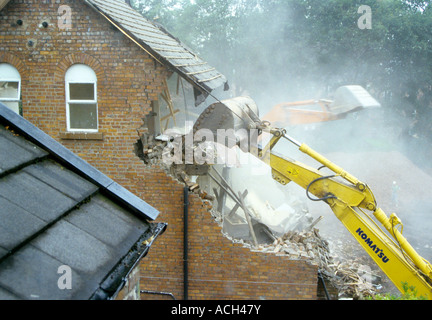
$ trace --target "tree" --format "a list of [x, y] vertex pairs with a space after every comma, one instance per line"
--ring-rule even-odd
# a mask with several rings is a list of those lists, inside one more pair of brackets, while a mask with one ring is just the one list
[[[431, 136], [431, 126], [427, 120], [432, 114], [432, 13], [430, 1], [414, 0], [407, 1], [399, 0], [233, 0], [135, 0], [135, 5], [149, 18], [159, 17], [158, 21], [190, 47], [226, 75], [238, 95], [246, 90], [264, 109], [282, 101], [292, 101], [297, 99], [329, 97], [339, 85], [360, 84], [370, 90], [382, 103], [386, 111], [399, 114], [411, 121], [415, 121], [419, 134], [426, 137]], [[357, 26], [361, 14], [357, 11], [361, 5], [370, 6], [372, 15], [372, 29], [361, 29]]]

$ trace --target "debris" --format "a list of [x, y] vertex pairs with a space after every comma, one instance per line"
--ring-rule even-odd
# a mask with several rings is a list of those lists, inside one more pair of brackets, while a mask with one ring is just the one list
[[[316, 226], [324, 217], [313, 219], [306, 208], [292, 196], [274, 209], [268, 200], [265, 204], [253, 190], [246, 190], [242, 193], [234, 190], [230, 180], [225, 174], [221, 174], [215, 169], [211, 170], [209, 166], [188, 165], [175, 163], [186, 163], [187, 152], [194, 152], [190, 149], [185, 149], [184, 136], [177, 141], [167, 136], [155, 136], [145, 133], [140, 135], [140, 139], [137, 144], [137, 154], [149, 165], [160, 164], [169, 173], [188, 187], [190, 191], [198, 194], [201, 198], [218, 202], [217, 211], [214, 206], [212, 214], [216, 220], [223, 225], [223, 230], [228, 230], [226, 222], [231, 222], [231, 228], [241, 228], [247, 226], [252, 241], [239, 238], [233, 239], [232, 234], [224, 234], [235, 243], [240, 243], [253, 251], [277, 255], [287, 255], [292, 259], [301, 259], [317, 265], [323, 278], [337, 290], [340, 297], [359, 298], [372, 295], [378, 293], [381, 280], [371, 269], [368, 264], [361, 264], [357, 258], [348, 259], [344, 256], [332, 251], [329, 241], [322, 238]], [[201, 177], [205, 176], [210, 178], [219, 188], [214, 187], [204, 191], [196, 180], [197, 176]], [[269, 242], [259, 243], [262, 236], [257, 228], [257, 223]], [[162, 160], [167, 158], [180, 160], [168, 165]], [[177, 147], [181, 152], [177, 154], [169, 145], [180, 143]], [[346, 243], [340, 242], [337, 247], [345, 247]], [[214, 192], [215, 197], [208, 194], [209, 190]], [[238, 210], [239, 208], [244, 214], [244, 219]], [[238, 229], [237, 234], [241, 234], [243, 229]], [[228, 205], [227, 200], [233, 205]]]
[[307, 230], [309, 231], [313, 229], [313, 227], [321, 221], [321, 220], [325, 217], [321, 216], [315, 220], [308, 228]]
[[255, 246], [259, 245], [258, 244], [258, 242], [256, 238], [255, 232], [253, 228], [251, 217], [251, 215], [249, 211], [244, 202], [243, 194], [240, 192], [238, 194], [240, 202], [242, 207], [245, 212], [245, 216], [249, 226], [250, 232], [254, 241]]
[[283, 254], [289, 255], [293, 259], [305, 259], [318, 266], [320, 271], [323, 276], [338, 292], [340, 297], [360, 298], [373, 295], [379, 292], [381, 278], [374, 273], [369, 266], [360, 263], [354, 260], [336, 260], [331, 254], [329, 242], [321, 237], [318, 229], [315, 228], [309, 231], [289, 231], [281, 237], [276, 238], [272, 244], [266, 245], [259, 245], [257, 250], [261, 252]]

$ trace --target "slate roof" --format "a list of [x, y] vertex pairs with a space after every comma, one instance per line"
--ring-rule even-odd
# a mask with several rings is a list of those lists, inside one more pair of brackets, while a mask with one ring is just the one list
[[105, 17], [109, 21], [137, 43], [160, 63], [170, 66], [187, 80], [209, 95], [213, 90], [222, 86], [226, 87], [228, 85], [226, 77], [194, 53], [176, 38], [161, 26], [148, 20], [129, 5], [123, 0], [85, 0], [85, 2]]
[[[111, 298], [121, 289], [128, 274], [147, 252], [155, 239], [164, 232], [167, 224], [151, 222], [158, 216], [158, 211], [104, 175], [18, 115], [0, 103], [0, 300], [9, 299], [79, 300]], [[58, 288], [59, 266], [69, 266], [72, 271], [72, 290], [62, 290]]]
[[0, 10], [4, 8], [3, 7], [7, 6], [5, 5], [11, 0], [0, 0]]

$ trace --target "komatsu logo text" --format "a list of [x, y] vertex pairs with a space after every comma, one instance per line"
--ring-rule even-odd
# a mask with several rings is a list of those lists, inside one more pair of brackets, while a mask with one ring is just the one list
[[389, 259], [384, 253], [383, 249], [379, 248], [376, 244], [374, 244], [372, 240], [366, 235], [360, 227], [356, 232], [360, 237], [369, 247], [378, 257], [380, 260], [381, 258], [383, 262], [386, 263], [390, 260]]

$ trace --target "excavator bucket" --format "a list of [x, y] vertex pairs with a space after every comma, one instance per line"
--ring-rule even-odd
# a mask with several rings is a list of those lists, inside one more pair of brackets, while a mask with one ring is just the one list
[[345, 114], [358, 111], [362, 109], [373, 108], [377, 108], [381, 106], [363, 87], [356, 85], [349, 86], [344, 86], [337, 89], [335, 93], [334, 99], [331, 103], [327, 105], [328, 109], [332, 114], [338, 115]]
[[228, 130], [229, 129], [237, 130], [251, 128], [248, 126], [260, 121], [258, 108], [255, 102], [249, 97], [237, 97], [235, 98], [229, 99], [218, 102], [211, 105], [201, 114], [195, 123], [194, 127], [194, 131], [202, 129], [208, 129], [215, 133], [220, 129]]
[[[222, 136], [227, 146], [239, 145], [246, 149], [248, 148], [250, 134], [249, 130], [256, 128], [257, 124], [261, 123], [259, 116], [259, 110], [254, 100], [249, 97], [242, 96], [221, 101], [210, 105], [199, 117], [195, 123], [193, 129], [194, 134], [203, 129], [211, 131], [215, 137]], [[227, 131], [231, 129], [231, 133]]]

